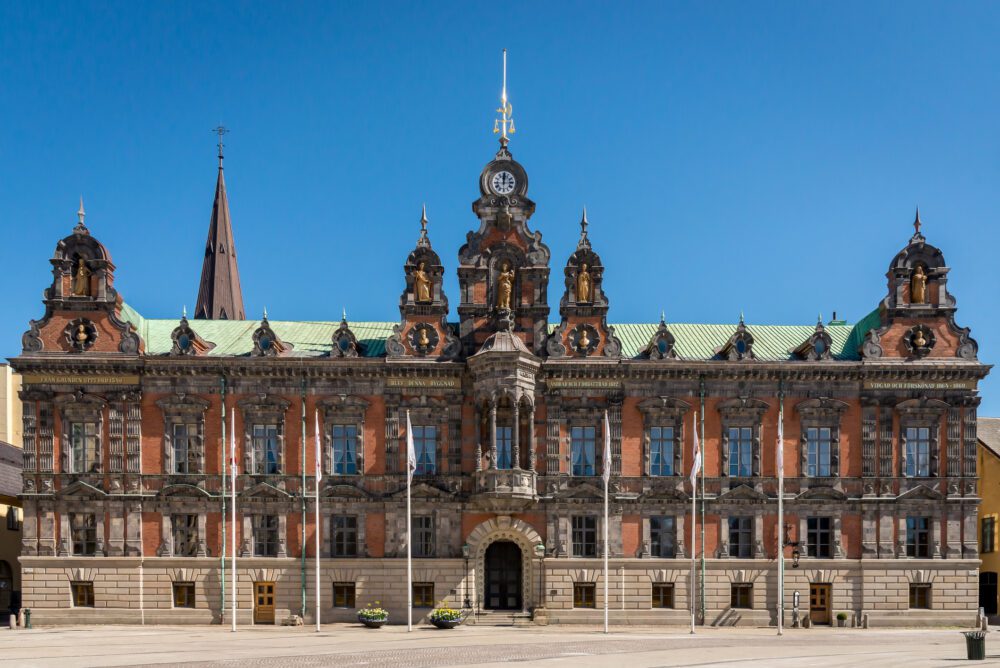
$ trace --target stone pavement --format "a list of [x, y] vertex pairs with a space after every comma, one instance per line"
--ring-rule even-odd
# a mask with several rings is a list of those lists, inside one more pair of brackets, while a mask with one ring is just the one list
[[[773, 629], [701, 629], [693, 636], [679, 629], [634, 628], [614, 631], [606, 636], [597, 629], [570, 627], [501, 628], [465, 627], [449, 631], [420, 627], [408, 634], [404, 627], [388, 627], [375, 631], [355, 625], [329, 624], [319, 633], [308, 627], [245, 627], [234, 633], [219, 627], [69, 627], [0, 632], [0, 666], [9, 667], [142, 666], [200, 668], [317, 667], [322, 666], [384, 668], [436, 666], [497, 666], [509, 662], [564, 668], [623, 666], [630, 668], [740, 665], [777, 667], [830, 666], [895, 666], [914, 668], [925, 666], [952, 666], [965, 663], [965, 641], [958, 630], [873, 630], [831, 629], [789, 630], [779, 639]], [[987, 639], [987, 660], [972, 665], [1000, 665], [1000, 636], [994, 632]]]

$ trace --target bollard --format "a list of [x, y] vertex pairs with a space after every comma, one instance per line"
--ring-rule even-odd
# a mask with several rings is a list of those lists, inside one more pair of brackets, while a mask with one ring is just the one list
[[17, 618], [15, 613], [11, 612], [9, 615], [9, 630], [15, 630], [17, 625]]
[[25, 624], [25, 629], [32, 629], [31, 618], [31, 612], [30, 608], [24, 608]]

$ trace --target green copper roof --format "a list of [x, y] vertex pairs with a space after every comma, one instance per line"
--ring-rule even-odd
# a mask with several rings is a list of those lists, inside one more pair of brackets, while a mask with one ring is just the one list
[[[332, 321], [288, 321], [268, 320], [272, 329], [283, 342], [292, 346], [289, 357], [317, 357], [326, 355], [332, 350], [332, 336], [341, 323]], [[248, 355], [253, 348], [252, 335], [259, 325], [258, 321], [212, 320], [190, 320], [189, 325], [203, 339], [216, 345], [207, 355], [219, 357]], [[681, 359], [710, 360], [736, 330], [736, 324], [667, 324], [675, 339], [677, 354]], [[754, 338], [754, 355], [760, 361], [775, 361], [793, 359], [791, 351], [810, 338], [816, 325], [759, 325], [747, 324], [747, 328]], [[171, 333], [178, 325], [178, 319], [146, 319], [128, 305], [122, 305], [122, 317], [134, 325], [145, 343], [147, 355], [168, 354], [172, 346]], [[879, 315], [877, 309], [855, 324], [830, 324], [825, 327], [832, 340], [831, 355], [836, 360], [859, 360], [857, 349], [867, 331], [879, 325]], [[364, 345], [366, 357], [382, 357], [385, 353], [385, 340], [389, 337], [396, 322], [349, 322], [350, 327], [360, 343]], [[614, 324], [615, 333], [621, 341], [623, 355], [628, 358], [638, 357], [649, 343], [659, 324]]]

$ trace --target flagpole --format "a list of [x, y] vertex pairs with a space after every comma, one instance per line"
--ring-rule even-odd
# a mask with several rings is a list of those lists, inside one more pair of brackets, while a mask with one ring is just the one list
[[406, 527], [407, 559], [407, 599], [408, 603], [407, 626], [408, 633], [412, 631], [412, 616], [413, 602], [412, 579], [412, 545], [411, 522], [411, 482], [413, 471], [411, 467], [411, 458], [414, 457], [412, 429], [409, 412], [407, 409], [407, 462]]
[[237, 581], [236, 562], [237, 545], [236, 506], [236, 478], [237, 470], [235, 454], [236, 450], [235, 441], [235, 410], [230, 413], [230, 453], [231, 501], [230, 505], [232, 538], [231, 557], [231, 632], [237, 632], [237, 592], [236, 585]]
[[784, 486], [783, 463], [783, 387], [779, 387], [778, 445], [776, 456], [777, 462], [778, 484], [778, 525], [777, 529], [778, 549], [778, 603], [777, 636], [783, 635], [784, 591], [784, 525], [783, 506]]
[[609, 633], [609, 575], [608, 568], [609, 546], [609, 483], [611, 468], [610, 437], [610, 428], [607, 410], [605, 411], [604, 420], [604, 438], [605, 444], [603, 456], [603, 469], [602, 473], [604, 488], [604, 511], [603, 538], [604, 548], [603, 552], [604, 580], [604, 634]]
[[697, 511], [696, 501], [697, 497], [697, 474], [699, 447], [697, 430], [698, 426], [698, 417], [696, 412], [693, 423], [694, 435], [694, 449], [692, 467], [692, 472], [690, 479], [692, 486], [691, 552], [690, 599], [690, 608], [691, 612], [690, 623], [690, 634], [695, 634], [696, 614], [696, 556], [697, 552], [696, 541]]
[[321, 442], [319, 428], [318, 407], [315, 413], [315, 447], [316, 451], [315, 460], [316, 489], [315, 510], [315, 550], [316, 566], [315, 570], [316, 632], [321, 631], [321, 602], [320, 569], [321, 565], [320, 544], [320, 485], [322, 470]]

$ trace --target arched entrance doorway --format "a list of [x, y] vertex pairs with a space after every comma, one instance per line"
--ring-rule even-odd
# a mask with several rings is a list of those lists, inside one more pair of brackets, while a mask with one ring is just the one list
[[484, 565], [485, 575], [485, 608], [497, 610], [519, 610], [523, 609], [522, 588], [522, 552], [520, 547], [512, 541], [496, 541], [489, 545], [485, 553]]

